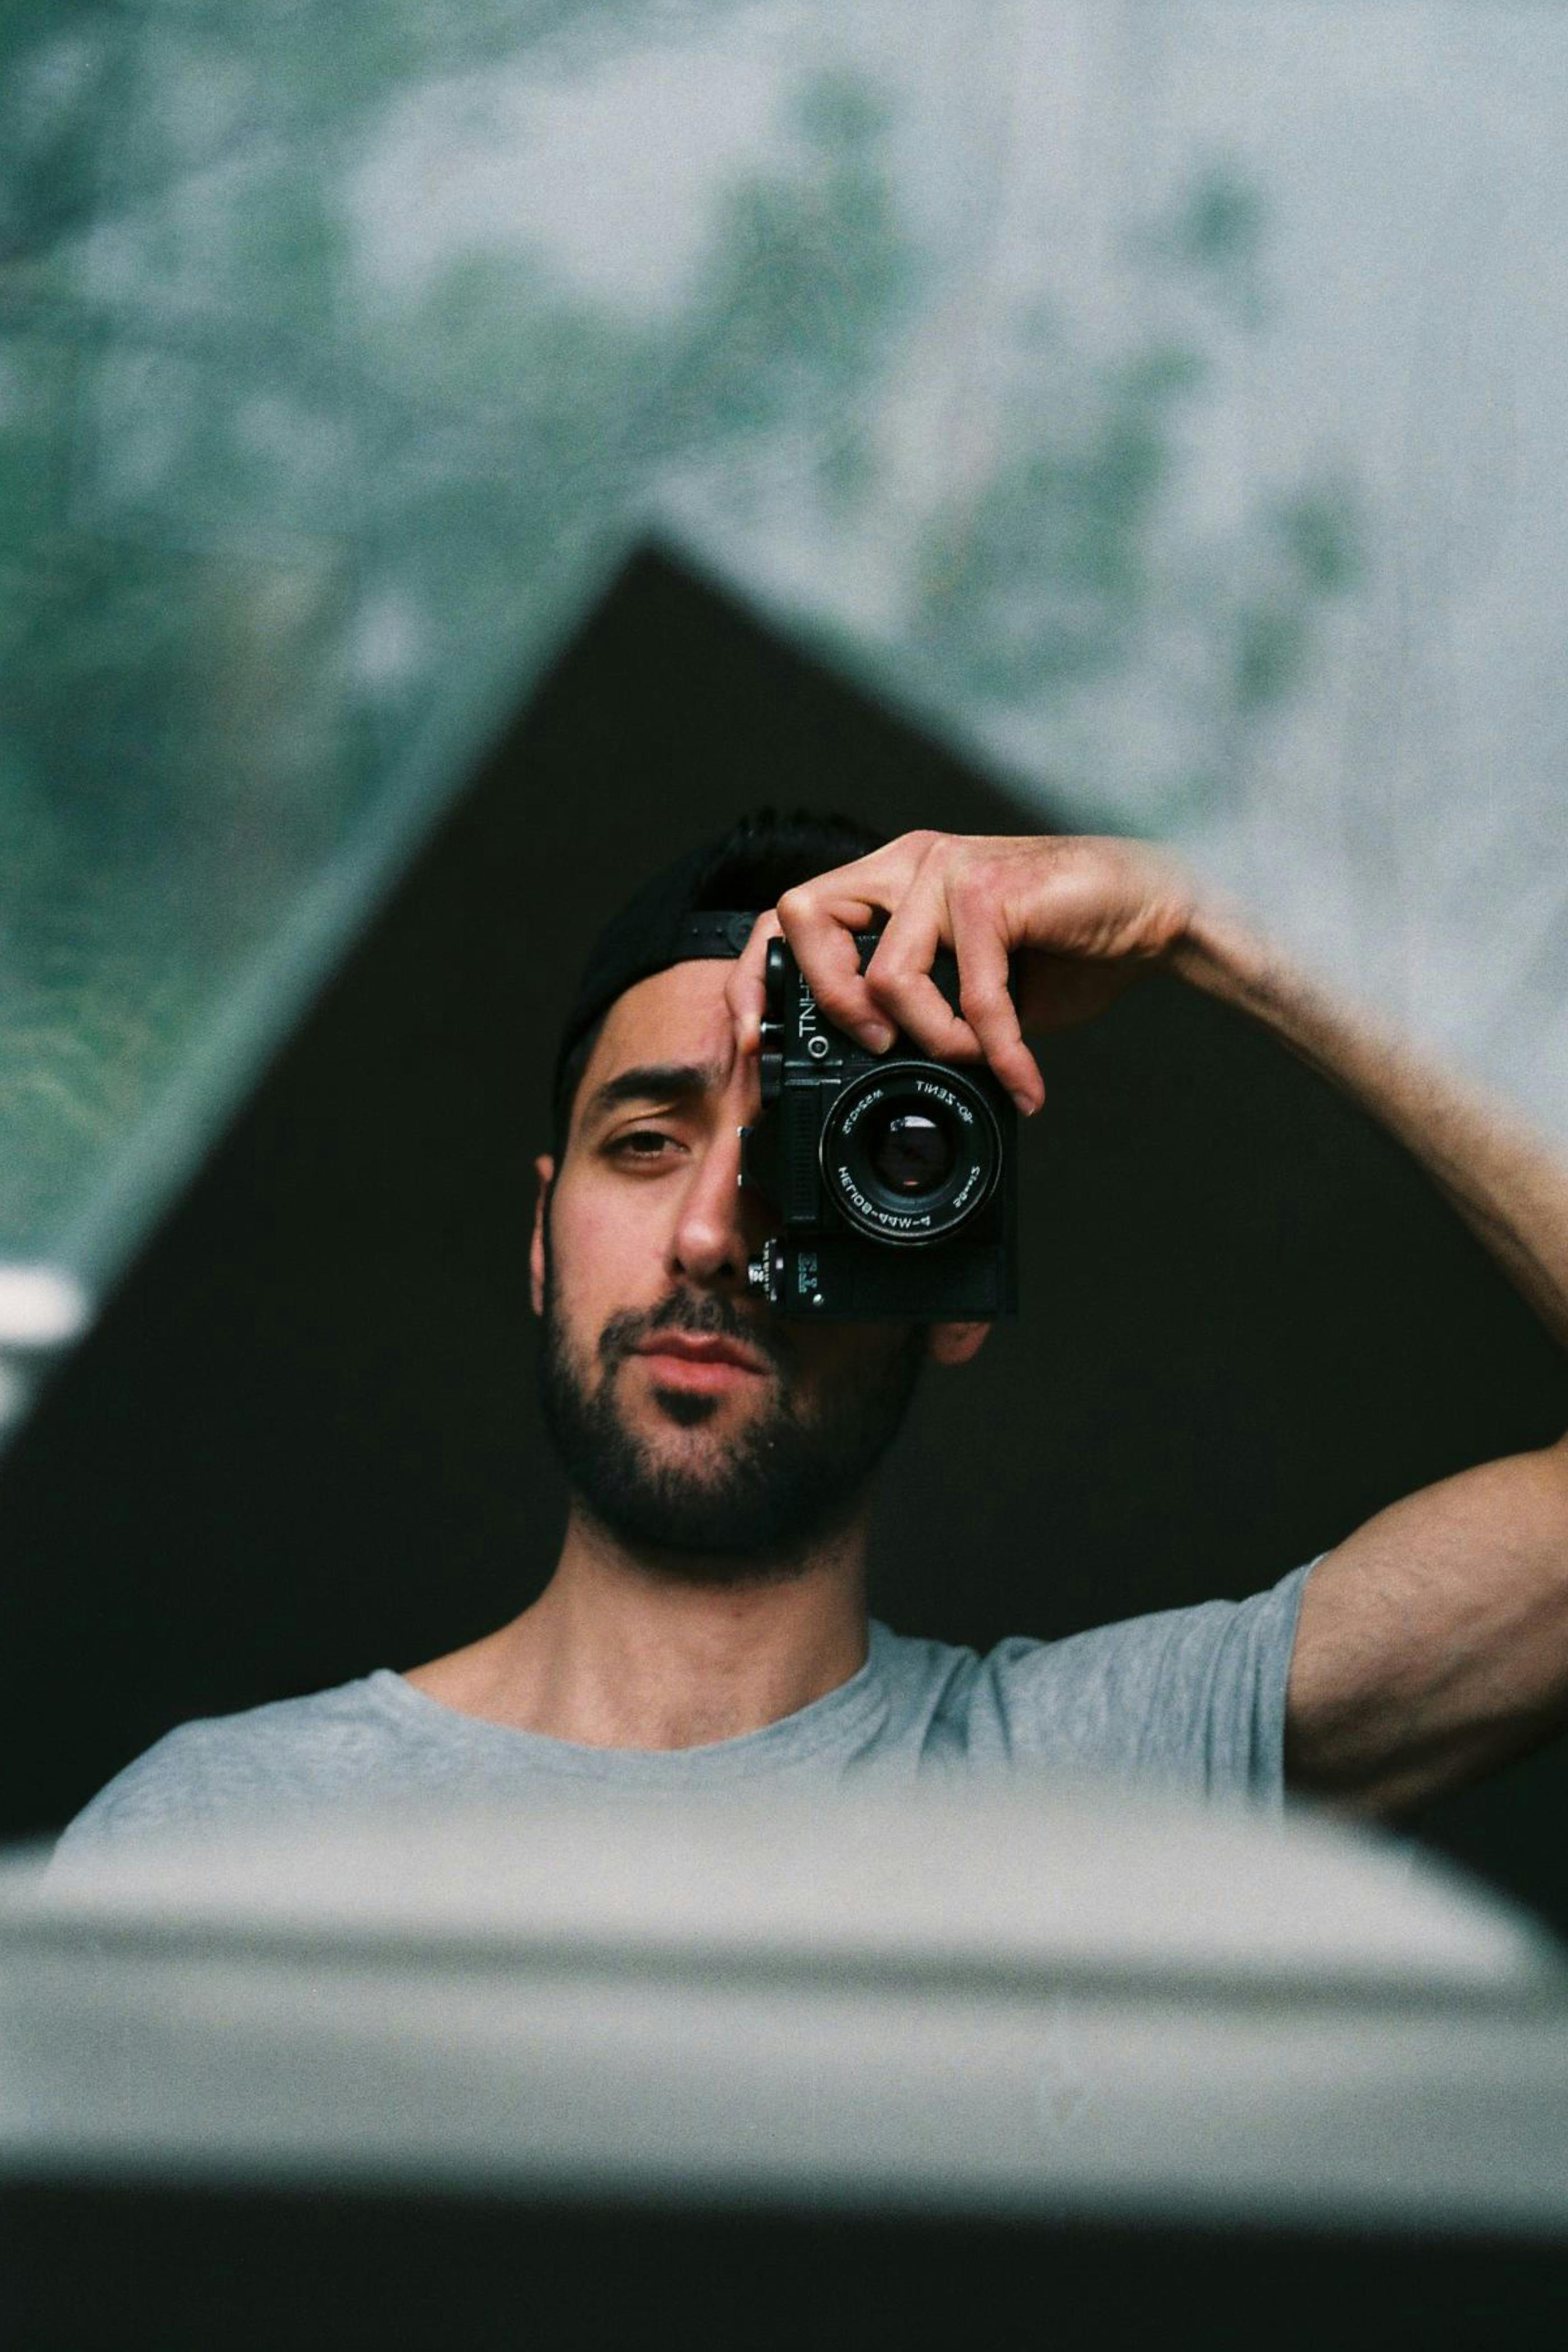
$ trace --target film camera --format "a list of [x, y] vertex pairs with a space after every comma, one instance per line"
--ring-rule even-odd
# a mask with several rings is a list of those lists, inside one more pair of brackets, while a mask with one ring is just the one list
[[[742, 1182], [755, 1187], [773, 1207], [783, 1230], [747, 1267], [750, 1286], [781, 1314], [826, 1319], [987, 1319], [1016, 1312], [1016, 1110], [988, 1067], [933, 1061], [900, 1034], [885, 1055], [875, 1056], [824, 1016], [785, 940], [768, 945], [761, 1048], [762, 1115], [755, 1128], [742, 1129]], [[931, 979], [956, 1011], [960, 986], [956, 960], [943, 949], [932, 963]], [[863, 971], [879, 934], [857, 935]]]

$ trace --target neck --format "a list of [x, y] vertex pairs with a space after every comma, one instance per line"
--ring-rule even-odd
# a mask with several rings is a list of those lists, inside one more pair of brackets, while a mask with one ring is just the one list
[[574, 1505], [557, 1568], [541, 1598], [510, 1624], [465, 1651], [413, 1672], [407, 1679], [463, 1710], [578, 1744], [673, 1750], [733, 1738], [764, 1727], [831, 1692], [858, 1670], [867, 1656], [865, 1578], [869, 1508], [787, 1573], [751, 1573], [738, 1561], [733, 1582], [710, 1577], [702, 1584], [681, 1580], [679, 1560], [635, 1556]]

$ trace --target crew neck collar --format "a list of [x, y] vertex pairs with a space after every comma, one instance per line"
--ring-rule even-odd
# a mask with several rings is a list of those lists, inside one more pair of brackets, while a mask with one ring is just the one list
[[855, 1743], [889, 1707], [884, 1669], [889, 1631], [873, 1619], [868, 1625], [868, 1657], [855, 1674], [824, 1696], [758, 1729], [717, 1741], [672, 1749], [595, 1746], [570, 1741], [468, 1714], [421, 1690], [395, 1670], [383, 1666], [365, 1677], [365, 1687], [379, 1702], [432, 1735], [444, 1733], [499, 1757], [509, 1753], [534, 1768], [603, 1780], [682, 1783], [707, 1779], [745, 1778], [797, 1762], [819, 1763], [825, 1751]]

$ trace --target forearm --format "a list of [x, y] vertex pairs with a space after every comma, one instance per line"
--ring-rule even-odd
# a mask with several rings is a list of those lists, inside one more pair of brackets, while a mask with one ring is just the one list
[[1199, 908], [1169, 954], [1169, 964], [1193, 985], [1249, 1014], [1369, 1112], [1408, 1149], [1561, 1344], [1568, 1348], [1568, 1167], [1507, 1108], [1429, 1063], [1392, 1031], [1337, 1003], [1228, 914]]

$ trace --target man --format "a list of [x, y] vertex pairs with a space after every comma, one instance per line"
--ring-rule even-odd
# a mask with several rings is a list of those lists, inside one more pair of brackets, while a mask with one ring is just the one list
[[[770, 1231], [765, 1203], [739, 1182], [739, 1129], [755, 1118], [766, 943], [783, 931], [829, 1017], [882, 1052], [899, 1029], [931, 1055], [986, 1063], [1029, 1116], [1045, 1092], [1026, 1036], [1090, 1016], [1155, 964], [1243, 1010], [1348, 1091], [1412, 1150], [1558, 1337], [1568, 1342], [1568, 1174], [1536, 1143], [1395, 1042], [1330, 1003], [1156, 852], [1118, 840], [909, 834], [883, 845], [842, 820], [761, 814], [651, 882], [605, 930], [590, 960], [558, 1056], [554, 1150], [540, 1158], [531, 1269], [545, 1420], [570, 1478], [571, 1510], [556, 1570], [540, 1599], [483, 1640], [420, 1666], [175, 1730], [103, 1790], [66, 1833], [63, 1856], [166, 1825], [215, 1829], [237, 1813], [406, 1794], [521, 1791], [584, 1781], [635, 1789], [722, 1788], [797, 1776], [902, 1780], [1023, 1766], [1110, 1772], [1274, 1804], [1287, 1785], [1370, 1813], [1395, 1814], [1537, 1738], [1568, 1703], [1568, 1441], [1450, 1478], [1385, 1510], [1333, 1550], [1249, 1600], [1166, 1612], [1052, 1643], [1009, 1640], [986, 1657], [868, 1624], [863, 1584], [875, 1472], [927, 1362], [958, 1368], [984, 1345], [984, 1323], [816, 1326], [773, 1317], [749, 1292], [745, 1267]], [[957, 952], [962, 1012], [953, 1014], [929, 976], [939, 945]], [[863, 977], [852, 935], [887, 920]]]

